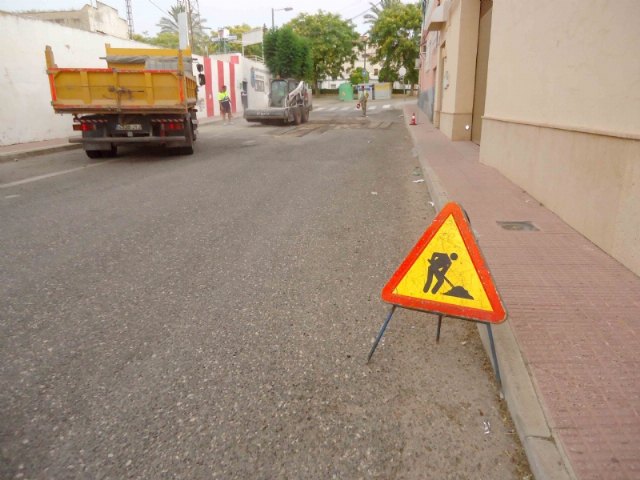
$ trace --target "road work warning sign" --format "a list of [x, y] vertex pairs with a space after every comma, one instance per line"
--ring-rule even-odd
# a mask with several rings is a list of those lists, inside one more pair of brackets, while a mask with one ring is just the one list
[[407, 308], [483, 322], [499, 323], [506, 319], [506, 313], [492, 278], [473, 234], [466, 216], [459, 203], [450, 202], [443, 208], [383, 289], [381, 298], [386, 302]]

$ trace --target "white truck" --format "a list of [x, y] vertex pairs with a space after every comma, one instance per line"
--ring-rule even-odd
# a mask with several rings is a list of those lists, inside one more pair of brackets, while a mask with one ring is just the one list
[[244, 118], [249, 122], [294, 124], [298, 125], [308, 121], [310, 112], [312, 109], [312, 97], [311, 90], [304, 82], [293, 79], [273, 79], [270, 84], [269, 105], [267, 108], [259, 109], [248, 109], [244, 111]]

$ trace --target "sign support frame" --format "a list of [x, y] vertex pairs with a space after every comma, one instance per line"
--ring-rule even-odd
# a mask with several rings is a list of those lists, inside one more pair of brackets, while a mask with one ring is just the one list
[[388, 315], [370, 351], [367, 358], [367, 365], [371, 358], [377, 347], [379, 342], [383, 335], [397, 307], [397, 306], [393, 304]]
[[482, 322], [486, 325], [489, 342], [491, 351], [494, 370], [500, 391], [503, 392], [502, 383], [498, 361], [494, 340], [492, 331], [492, 327], [490, 322]]
[[[470, 321], [476, 323], [481, 323], [486, 325], [491, 353], [493, 369], [500, 392], [503, 392], [501, 376], [493, 334], [491, 322], [485, 322], [462, 318], [462, 320]], [[388, 326], [396, 308], [405, 308], [394, 304], [392, 305], [388, 315], [383, 324], [369, 352], [366, 363], [369, 364], [372, 357], [377, 348], [378, 345]], [[442, 321], [445, 315], [441, 314], [438, 314], [438, 319], [436, 337], [436, 343], [439, 343]], [[422, 312], [426, 314], [430, 312]]]
[[[393, 305], [376, 338], [367, 358], [368, 365], [397, 307], [438, 315], [436, 343], [440, 340], [442, 321], [445, 316], [485, 324], [487, 331], [493, 369], [500, 390], [502, 394], [502, 382], [493, 333], [491, 324], [506, 321], [507, 314], [478, 244], [468, 214], [459, 203], [451, 202], [445, 205], [382, 290], [382, 300]], [[427, 292], [435, 275], [439, 281], [431, 292], [434, 295], [445, 281], [451, 286], [451, 290], [444, 294], [464, 299], [475, 299], [462, 285], [454, 285], [445, 275], [453, 260], [458, 260], [458, 253], [452, 252], [450, 257], [447, 249], [431, 252], [431, 259], [426, 260], [429, 264], [427, 282], [424, 288], [416, 296], [416, 291], [411, 289], [397, 290], [407, 275], [413, 275], [411, 282], [416, 282], [414, 266], [419, 261], [425, 262], [426, 257], [421, 257], [434, 239], [444, 238], [452, 233], [443, 230], [442, 237], [438, 237], [448, 219], [452, 221], [473, 269], [480, 283], [480, 287], [490, 305], [490, 309], [486, 309], [482, 306], [438, 302], [422, 296], [422, 292]]]

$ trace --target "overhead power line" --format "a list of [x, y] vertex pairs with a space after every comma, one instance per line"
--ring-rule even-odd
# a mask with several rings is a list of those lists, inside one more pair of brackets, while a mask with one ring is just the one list
[[147, 0], [148, 2], [154, 6], [164, 14], [170, 14], [170, 12], [164, 10], [159, 6], [151, 0]]
[[371, 7], [370, 7], [364, 11], [348, 19], [348, 21], [351, 21], [367, 13], [372, 10], [373, 7], [379, 6], [382, 4], [382, 0], [374, 4], [371, 4]]

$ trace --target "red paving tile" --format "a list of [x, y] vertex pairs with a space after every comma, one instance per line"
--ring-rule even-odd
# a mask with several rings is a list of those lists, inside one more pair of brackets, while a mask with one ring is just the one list
[[[509, 320], [553, 435], [567, 456], [578, 480], [603, 479], [640, 480], [640, 334], [640, 278], [575, 231], [554, 214], [494, 169], [479, 163], [479, 147], [469, 142], [450, 142], [430, 124], [420, 111], [417, 127], [410, 127], [419, 155], [435, 173], [450, 200], [459, 202], [466, 210], [509, 314]], [[497, 225], [496, 221], [531, 221], [540, 231], [507, 231]]]

